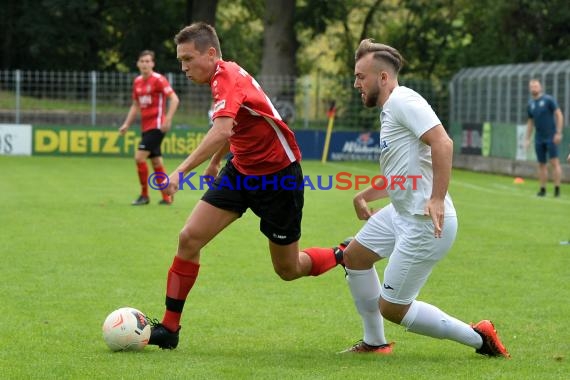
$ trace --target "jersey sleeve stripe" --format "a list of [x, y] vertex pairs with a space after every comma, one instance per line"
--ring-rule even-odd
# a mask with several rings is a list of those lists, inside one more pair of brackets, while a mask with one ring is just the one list
[[290, 162], [295, 162], [296, 160], [295, 156], [291, 148], [282, 132], [276, 124], [274, 120], [266, 116], [262, 116], [254, 110], [246, 106], [242, 106], [246, 109], [254, 116], [259, 116], [263, 117], [266, 122], [272, 127], [276, 134]]

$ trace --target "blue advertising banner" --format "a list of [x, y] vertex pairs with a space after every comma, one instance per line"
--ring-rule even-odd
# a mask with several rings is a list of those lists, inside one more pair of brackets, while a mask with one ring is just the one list
[[[378, 161], [380, 156], [379, 132], [358, 132], [338, 131], [332, 133], [327, 160], [331, 161]], [[325, 131], [305, 130], [298, 130], [294, 132], [304, 160], [320, 159], [322, 155], [325, 138]]]
[[373, 132], [336, 132], [332, 135], [328, 159], [331, 161], [378, 161], [380, 157], [379, 131]]
[[325, 136], [325, 131], [319, 130], [296, 130], [295, 135], [297, 142], [301, 151], [303, 160], [312, 160], [321, 159], [324, 144]]

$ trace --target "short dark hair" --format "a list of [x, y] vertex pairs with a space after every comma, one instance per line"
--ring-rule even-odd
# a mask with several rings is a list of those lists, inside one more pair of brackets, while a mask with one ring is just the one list
[[208, 24], [203, 22], [197, 22], [183, 28], [183, 29], [178, 32], [174, 38], [174, 42], [178, 45], [183, 43], [194, 42], [196, 48], [200, 53], [204, 53], [209, 47], [214, 47], [220, 56], [222, 55], [219, 40], [215, 28]]
[[355, 60], [357, 61], [369, 53], [373, 53], [374, 59], [389, 64], [394, 70], [395, 74], [398, 74], [404, 64], [404, 59], [397, 49], [381, 43], [377, 43], [372, 39], [363, 39], [361, 42], [355, 53]]
[[151, 57], [154, 62], [155, 58], [155, 54], [154, 51], [150, 50], [144, 50], [140, 52], [138, 57], [139, 59], [144, 56], [148, 55], [151, 56]]

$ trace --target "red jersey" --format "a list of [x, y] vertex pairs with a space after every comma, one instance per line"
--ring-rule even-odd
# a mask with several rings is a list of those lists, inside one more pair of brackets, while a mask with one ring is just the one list
[[234, 125], [230, 139], [230, 149], [234, 156], [232, 160], [235, 167], [242, 173], [248, 175], [261, 175], [274, 173], [301, 159], [301, 153], [297, 144], [294, 134], [282, 119], [269, 99], [255, 79], [236, 63], [220, 60], [217, 65], [215, 73], [211, 79], [210, 84], [214, 102], [212, 119], [222, 116], [234, 118]]
[[137, 76], [133, 82], [132, 99], [138, 103], [141, 111], [141, 125], [142, 133], [154, 129], [161, 129], [163, 124], [166, 111], [166, 99], [173, 91], [168, 81], [163, 75], [153, 72], [149, 77], [145, 78], [141, 75]]

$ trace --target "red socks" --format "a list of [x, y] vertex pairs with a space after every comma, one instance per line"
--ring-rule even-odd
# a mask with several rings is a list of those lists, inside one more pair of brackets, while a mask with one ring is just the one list
[[[137, 163], [137, 169], [139, 180], [141, 187], [141, 195], [145, 197], [149, 197], [148, 190], [148, 178], [149, 172], [148, 167], [146, 162]], [[165, 167], [161, 165], [153, 168], [155, 173], [160, 172], [164, 173], [167, 175]], [[171, 202], [171, 197], [165, 193], [161, 191], [163, 200]]]
[[185, 260], [175, 256], [172, 265], [169, 270], [167, 281], [166, 302], [165, 300], [166, 309], [162, 324], [169, 330], [173, 332], [178, 330], [180, 323], [181, 315], [187, 296], [194, 284], [198, 275], [200, 265], [191, 261]]
[[321, 248], [315, 247], [313, 248], [308, 248], [303, 250], [310, 258], [312, 262], [312, 266], [310, 274], [312, 276], [317, 276], [328, 271], [336, 266], [337, 264], [333, 248]]
[[[164, 175], [168, 175], [164, 166], [161, 165], [159, 166], [154, 167], [154, 171], [155, 173], [160, 172], [166, 174]], [[164, 192], [162, 192], [161, 191], [163, 200], [170, 201], [171, 199], [171, 197]], [[163, 182], [161, 181], [159, 184], [160, 184]]]
[[[174, 332], [179, 330], [181, 316], [186, 299], [198, 276], [200, 265], [194, 262], [175, 256], [168, 273], [165, 305], [166, 309], [162, 322], [167, 329]], [[333, 248], [321, 248], [315, 247], [302, 250], [310, 257], [312, 264], [310, 275], [317, 276], [335, 267], [337, 264]]]
[[141, 195], [145, 197], [148, 197], [148, 167], [145, 161], [140, 163], [137, 163], [137, 168], [139, 179], [139, 180], [141, 187]]

